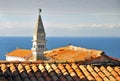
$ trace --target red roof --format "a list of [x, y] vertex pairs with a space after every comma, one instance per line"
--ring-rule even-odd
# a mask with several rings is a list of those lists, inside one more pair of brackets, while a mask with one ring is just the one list
[[18, 61], [14, 61], [8, 62], [10, 61], [5, 61], [1, 62], [0, 60], [0, 80], [3, 81], [119, 81], [120, 79], [120, 67], [119, 65], [115, 66], [107, 66], [101, 65], [97, 66], [91, 65], [82, 65], [79, 63], [63, 62], [65, 63], [54, 63], [38, 61], [30, 62], [31, 61], [22, 62]]
[[79, 47], [73, 46], [69, 45], [71, 46], [62, 47], [48, 51], [49, 52], [45, 52], [45, 56], [53, 60], [58, 60], [73, 61], [79, 61], [77, 60], [81, 61], [84, 61], [89, 60], [95, 58], [101, 57], [104, 53], [103, 51], [97, 50], [93, 50]]
[[28, 57], [32, 57], [32, 51], [31, 50], [21, 49], [17, 49], [5, 55], [8, 56], [20, 57], [24, 58]]

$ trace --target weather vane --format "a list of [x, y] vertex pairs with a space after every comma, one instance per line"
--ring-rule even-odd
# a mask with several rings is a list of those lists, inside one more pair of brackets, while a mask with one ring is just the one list
[[42, 9], [39, 8], [39, 15], [41, 13]]

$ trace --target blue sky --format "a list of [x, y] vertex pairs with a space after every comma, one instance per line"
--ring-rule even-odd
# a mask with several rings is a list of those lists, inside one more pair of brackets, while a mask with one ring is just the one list
[[38, 13], [38, 9], [40, 8], [42, 9], [42, 13], [41, 14], [47, 36], [54, 36], [59, 37], [57, 36], [62, 36], [67, 37], [65, 36], [78, 37], [120, 37], [120, 0], [0, 0], [0, 36], [32, 36], [34, 30], [35, 24], [37, 17]]

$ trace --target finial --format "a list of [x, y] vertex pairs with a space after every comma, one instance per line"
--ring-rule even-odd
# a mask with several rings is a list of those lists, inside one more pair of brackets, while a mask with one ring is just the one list
[[39, 16], [40, 14], [42, 10], [42, 9], [39, 8]]

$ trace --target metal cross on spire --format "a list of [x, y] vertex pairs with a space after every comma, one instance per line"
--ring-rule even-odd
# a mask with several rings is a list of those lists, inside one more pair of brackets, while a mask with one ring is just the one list
[[40, 14], [42, 10], [42, 9], [39, 8], [39, 16]]

